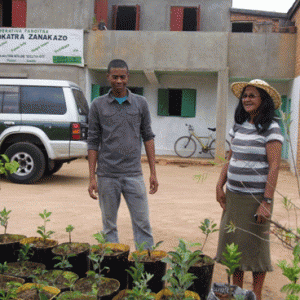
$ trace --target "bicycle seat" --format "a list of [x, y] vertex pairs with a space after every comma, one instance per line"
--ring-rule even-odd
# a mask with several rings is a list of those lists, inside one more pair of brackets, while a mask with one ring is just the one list
[[208, 128], [208, 130], [210, 130], [214, 132], [216, 131], [216, 128]]

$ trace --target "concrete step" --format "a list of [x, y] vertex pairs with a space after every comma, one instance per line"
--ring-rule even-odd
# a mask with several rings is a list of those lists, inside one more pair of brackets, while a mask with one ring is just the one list
[[[156, 163], [162, 165], [173, 164], [185, 166], [192, 165], [202, 165], [213, 166], [213, 159], [211, 158], [182, 158], [177, 156], [165, 155], [156, 155]], [[280, 165], [280, 169], [285, 170], [290, 170], [290, 168], [289, 164], [286, 160], [282, 160]], [[146, 155], [142, 155], [142, 163], [147, 162], [147, 158]]]

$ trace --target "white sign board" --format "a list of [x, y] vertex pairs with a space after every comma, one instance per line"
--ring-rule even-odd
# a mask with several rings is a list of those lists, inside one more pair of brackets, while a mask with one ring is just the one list
[[27, 28], [0, 28], [0, 63], [34, 64], [59, 64], [84, 66], [83, 55], [83, 30], [69, 29], [49, 29]]

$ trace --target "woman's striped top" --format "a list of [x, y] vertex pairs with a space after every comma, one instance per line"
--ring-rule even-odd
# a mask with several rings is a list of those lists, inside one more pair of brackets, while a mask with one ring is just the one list
[[266, 143], [273, 140], [277, 140], [283, 143], [283, 137], [279, 126], [277, 122], [273, 121], [266, 132], [259, 134], [254, 124], [252, 124], [247, 121], [242, 124], [235, 124], [234, 127], [230, 130], [229, 134], [232, 138], [231, 146], [232, 154], [229, 164], [227, 175], [227, 187], [230, 191], [240, 193], [246, 193], [259, 194], [264, 193], [269, 167], [266, 152]]

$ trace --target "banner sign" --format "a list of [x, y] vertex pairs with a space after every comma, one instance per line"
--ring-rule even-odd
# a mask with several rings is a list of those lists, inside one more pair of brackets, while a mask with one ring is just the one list
[[69, 29], [49, 29], [27, 28], [0, 28], [0, 63], [34, 64], [59, 64], [84, 66], [83, 55], [83, 45], [84, 39], [83, 34], [83, 30]]

